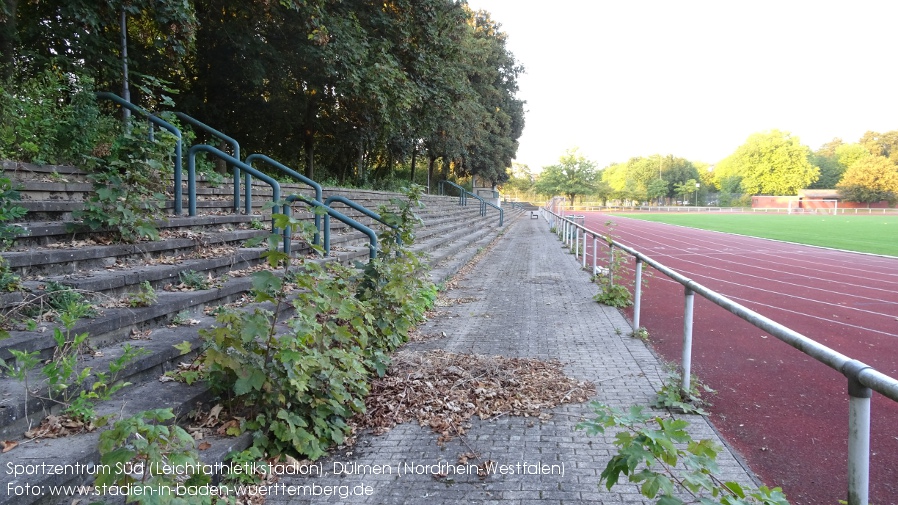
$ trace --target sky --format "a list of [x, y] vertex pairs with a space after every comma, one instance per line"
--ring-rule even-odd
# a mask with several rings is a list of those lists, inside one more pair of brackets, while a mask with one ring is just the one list
[[894, 28], [898, 15], [898, 0], [865, 0], [551, 0], [467, 0], [473, 10], [487, 10], [508, 36], [507, 47], [526, 71], [519, 79], [519, 98], [525, 100], [525, 128], [515, 162], [528, 165], [533, 172], [557, 162], [567, 149], [576, 148], [600, 168], [638, 156], [671, 155], [713, 165], [735, 151], [751, 134], [775, 129], [788, 132], [813, 150], [836, 137], [855, 143], [865, 132], [898, 130], [898, 39]]

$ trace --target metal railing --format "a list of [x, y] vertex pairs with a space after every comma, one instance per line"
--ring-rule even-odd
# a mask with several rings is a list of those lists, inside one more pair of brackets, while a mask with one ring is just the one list
[[459, 191], [459, 200], [458, 205], [462, 206], [466, 206], [466, 200], [467, 190], [460, 186], [447, 180], [442, 180], [444, 181], [439, 181], [439, 195], [445, 195], [445, 189], [444, 185], [447, 184], [458, 189]]
[[[189, 208], [188, 212], [189, 216], [195, 216], [197, 199], [196, 192], [195, 158], [197, 152], [203, 151], [213, 155], [233, 165], [243, 171], [252, 175], [269, 184], [272, 188], [272, 200], [274, 203], [272, 210], [273, 214], [278, 212], [278, 203], [280, 200], [280, 185], [275, 179], [259, 171], [246, 163], [239, 160], [212, 146], [201, 144], [191, 147], [188, 152], [188, 190]], [[273, 232], [277, 234], [277, 230], [273, 228]]]
[[459, 205], [467, 206], [467, 196], [470, 196], [480, 201], [480, 215], [486, 217], [486, 210], [487, 206], [494, 208], [499, 212], [499, 226], [502, 226], [504, 222], [504, 210], [498, 206], [486, 201], [477, 195], [468, 191], [465, 188], [445, 179], [444, 181], [440, 181], [440, 193], [442, 196], [444, 188], [443, 185], [445, 183], [458, 189], [460, 193]]
[[540, 212], [560, 236], [566, 245], [571, 245], [578, 260], [582, 235], [582, 263], [586, 267], [586, 248], [588, 235], [593, 237], [593, 274], [602, 273], [596, 263], [599, 239], [610, 247], [612, 258], [616, 249], [634, 257], [636, 261], [635, 271], [633, 328], [638, 330], [640, 318], [641, 283], [643, 264], [647, 264], [684, 287], [685, 304], [682, 361], [682, 389], [687, 392], [690, 388], [694, 297], [696, 293], [749, 323], [844, 375], [847, 379], [849, 400], [848, 477], [848, 505], [868, 505], [869, 495], [870, 428], [872, 391], [875, 391], [898, 403], [898, 380], [886, 375], [863, 363], [842, 354], [810, 338], [753, 311], [702, 285], [636, 250], [619, 243], [600, 233], [576, 223], [569, 218], [541, 207]]
[[[263, 154], [256, 153], [246, 157], [245, 164], [252, 166], [255, 161], [259, 160], [264, 162], [296, 180], [306, 184], [313, 188], [315, 192], [315, 200], [322, 203], [323, 191], [321, 185], [281, 163]], [[316, 213], [314, 219], [316, 233], [313, 239], [313, 244], [317, 245], [320, 243], [322, 231], [321, 216]], [[251, 193], [249, 189], [251, 182], [250, 174], [246, 175], [246, 204], [248, 209], [251, 208]]]
[[[345, 215], [329, 207], [323, 203], [309, 198], [302, 195], [295, 194], [287, 197], [284, 207], [284, 215], [290, 216], [291, 202], [300, 201], [312, 207], [324, 209], [327, 216], [331, 216], [363, 233], [367, 235], [369, 239], [369, 259], [375, 259], [377, 255], [378, 245], [378, 240], [376, 234], [372, 229]], [[284, 252], [290, 253], [291, 245], [291, 230], [288, 228], [284, 230]], [[325, 256], [329, 256], [330, 236], [330, 231], [329, 227], [325, 227], [323, 231], [325, 244], [324, 248]]]
[[[231, 145], [233, 152], [233, 157], [239, 160], [241, 158], [239, 142], [231, 137], [192, 117], [182, 112], [174, 112], [175, 116], [193, 126], [203, 130], [215, 137]], [[239, 211], [240, 205], [240, 170], [236, 165], [232, 165], [234, 185], [234, 212]], [[251, 205], [250, 186], [251, 176], [247, 172], [245, 175], [246, 181], [246, 193], [245, 198], [246, 206], [245, 210], [246, 214], [251, 214]]]
[[[179, 216], [182, 211], [182, 189], [181, 185], [182, 169], [182, 135], [180, 130], [170, 123], [125, 100], [119, 96], [109, 92], [98, 92], [94, 95], [99, 99], [109, 100], [128, 110], [145, 117], [149, 122], [162, 128], [168, 131], [174, 135], [176, 139], [174, 162], [174, 213]], [[150, 140], [153, 140], [153, 131], [150, 127]]]

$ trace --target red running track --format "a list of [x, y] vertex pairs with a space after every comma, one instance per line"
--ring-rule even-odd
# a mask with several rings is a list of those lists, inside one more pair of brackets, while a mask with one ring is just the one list
[[[606, 221], [613, 221], [615, 238], [688, 277], [761, 314], [893, 377], [898, 377], [898, 259], [824, 249], [637, 220], [600, 213], [586, 214], [586, 228], [607, 234]], [[718, 394], [712, 395], [711, 420], [768, 486], [781, 486], [793, 505], [833, 505], [846, 498], [848, 399], [845, 377], [702, 298], [695, 296], [692, 371]], [[648, 329], [653, 347], [668, 361], [680, 363], [683, 331], [684, 287], [648, 267], [648, 286], [643, 289], [641, 325]], [[874, 393], [872, 404], [871, 473], [870, 499], [875, 505], [898, 504], [898, 403]], [[599, 264], [607, 260], [607, 247], [599, 243]], [[587, 240], [587, 265], [592, 265], [592, 239]], [[631, 285], [634, 260], [627, 263]]]

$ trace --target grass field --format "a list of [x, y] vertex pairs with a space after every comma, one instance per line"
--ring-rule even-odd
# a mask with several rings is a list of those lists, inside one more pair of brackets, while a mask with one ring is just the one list
[[862, 252], [888, 255], [898, 257], [898, 216], [849, 216], [738, 214], [677, 214], [629, 213], [620, 215], [638, 219], [684, 226], [694, 228], [726, 232], [750, 236], [768, 238], [798, 243]]

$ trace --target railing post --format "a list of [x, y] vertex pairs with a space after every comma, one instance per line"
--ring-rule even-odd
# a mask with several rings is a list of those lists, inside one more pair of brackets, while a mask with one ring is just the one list
[[597, 261], [598, 251], [597, 247], [598, 245], [598, 241], [597, 237], [593, 234], [593, 250], [592, 269], [592, 273], [594, 277], [597, 272]]
[[578, 250], [580, 241], [579, 236], [580, 238], [580, 228], [575, 226], [574, 234], [573, 247], [573, 251], [575, 256], [575, 260], [579, 258], [579, 252]]
[[684, 397], [688, 397], [688, 393], [691, 388], [690, 379], [691, 381], [691, 359], [693, 328], [694, 291], [687, 287], [685, 291], [684, 333], [683, 338], [681, 392]]
[[582, 268], [584, 268], [584, 270], [586, 266], [587, 246], [587, 234], [585, 229], [584, 228], [582, 246], [583, 246], [582, 263]]
[[614, 286], [614, 279], [613, 270], [615, 258], [614, 259], [615, 253], [615, 249], [613, 244], [609, 244], [609, 248], [610, 252], [608, 268], [607, 269], [607, 273], [609, 280], [610, 285]]
[[636, 259], [634, 292], [634, 301], [633, 329], [635, 333], [640, 327], [641, 292], [643, 262], [638, 256]]
[[856, 360], [852, 360], [844, 365], [841, 371], [848, 379], [849, 406], [848, 447], [848, 505], [868, 505], [869, 495], [869, 469], [871, 404], [872, 390], [860, 383], [858, 377], [861, 372], [870, 367]]

